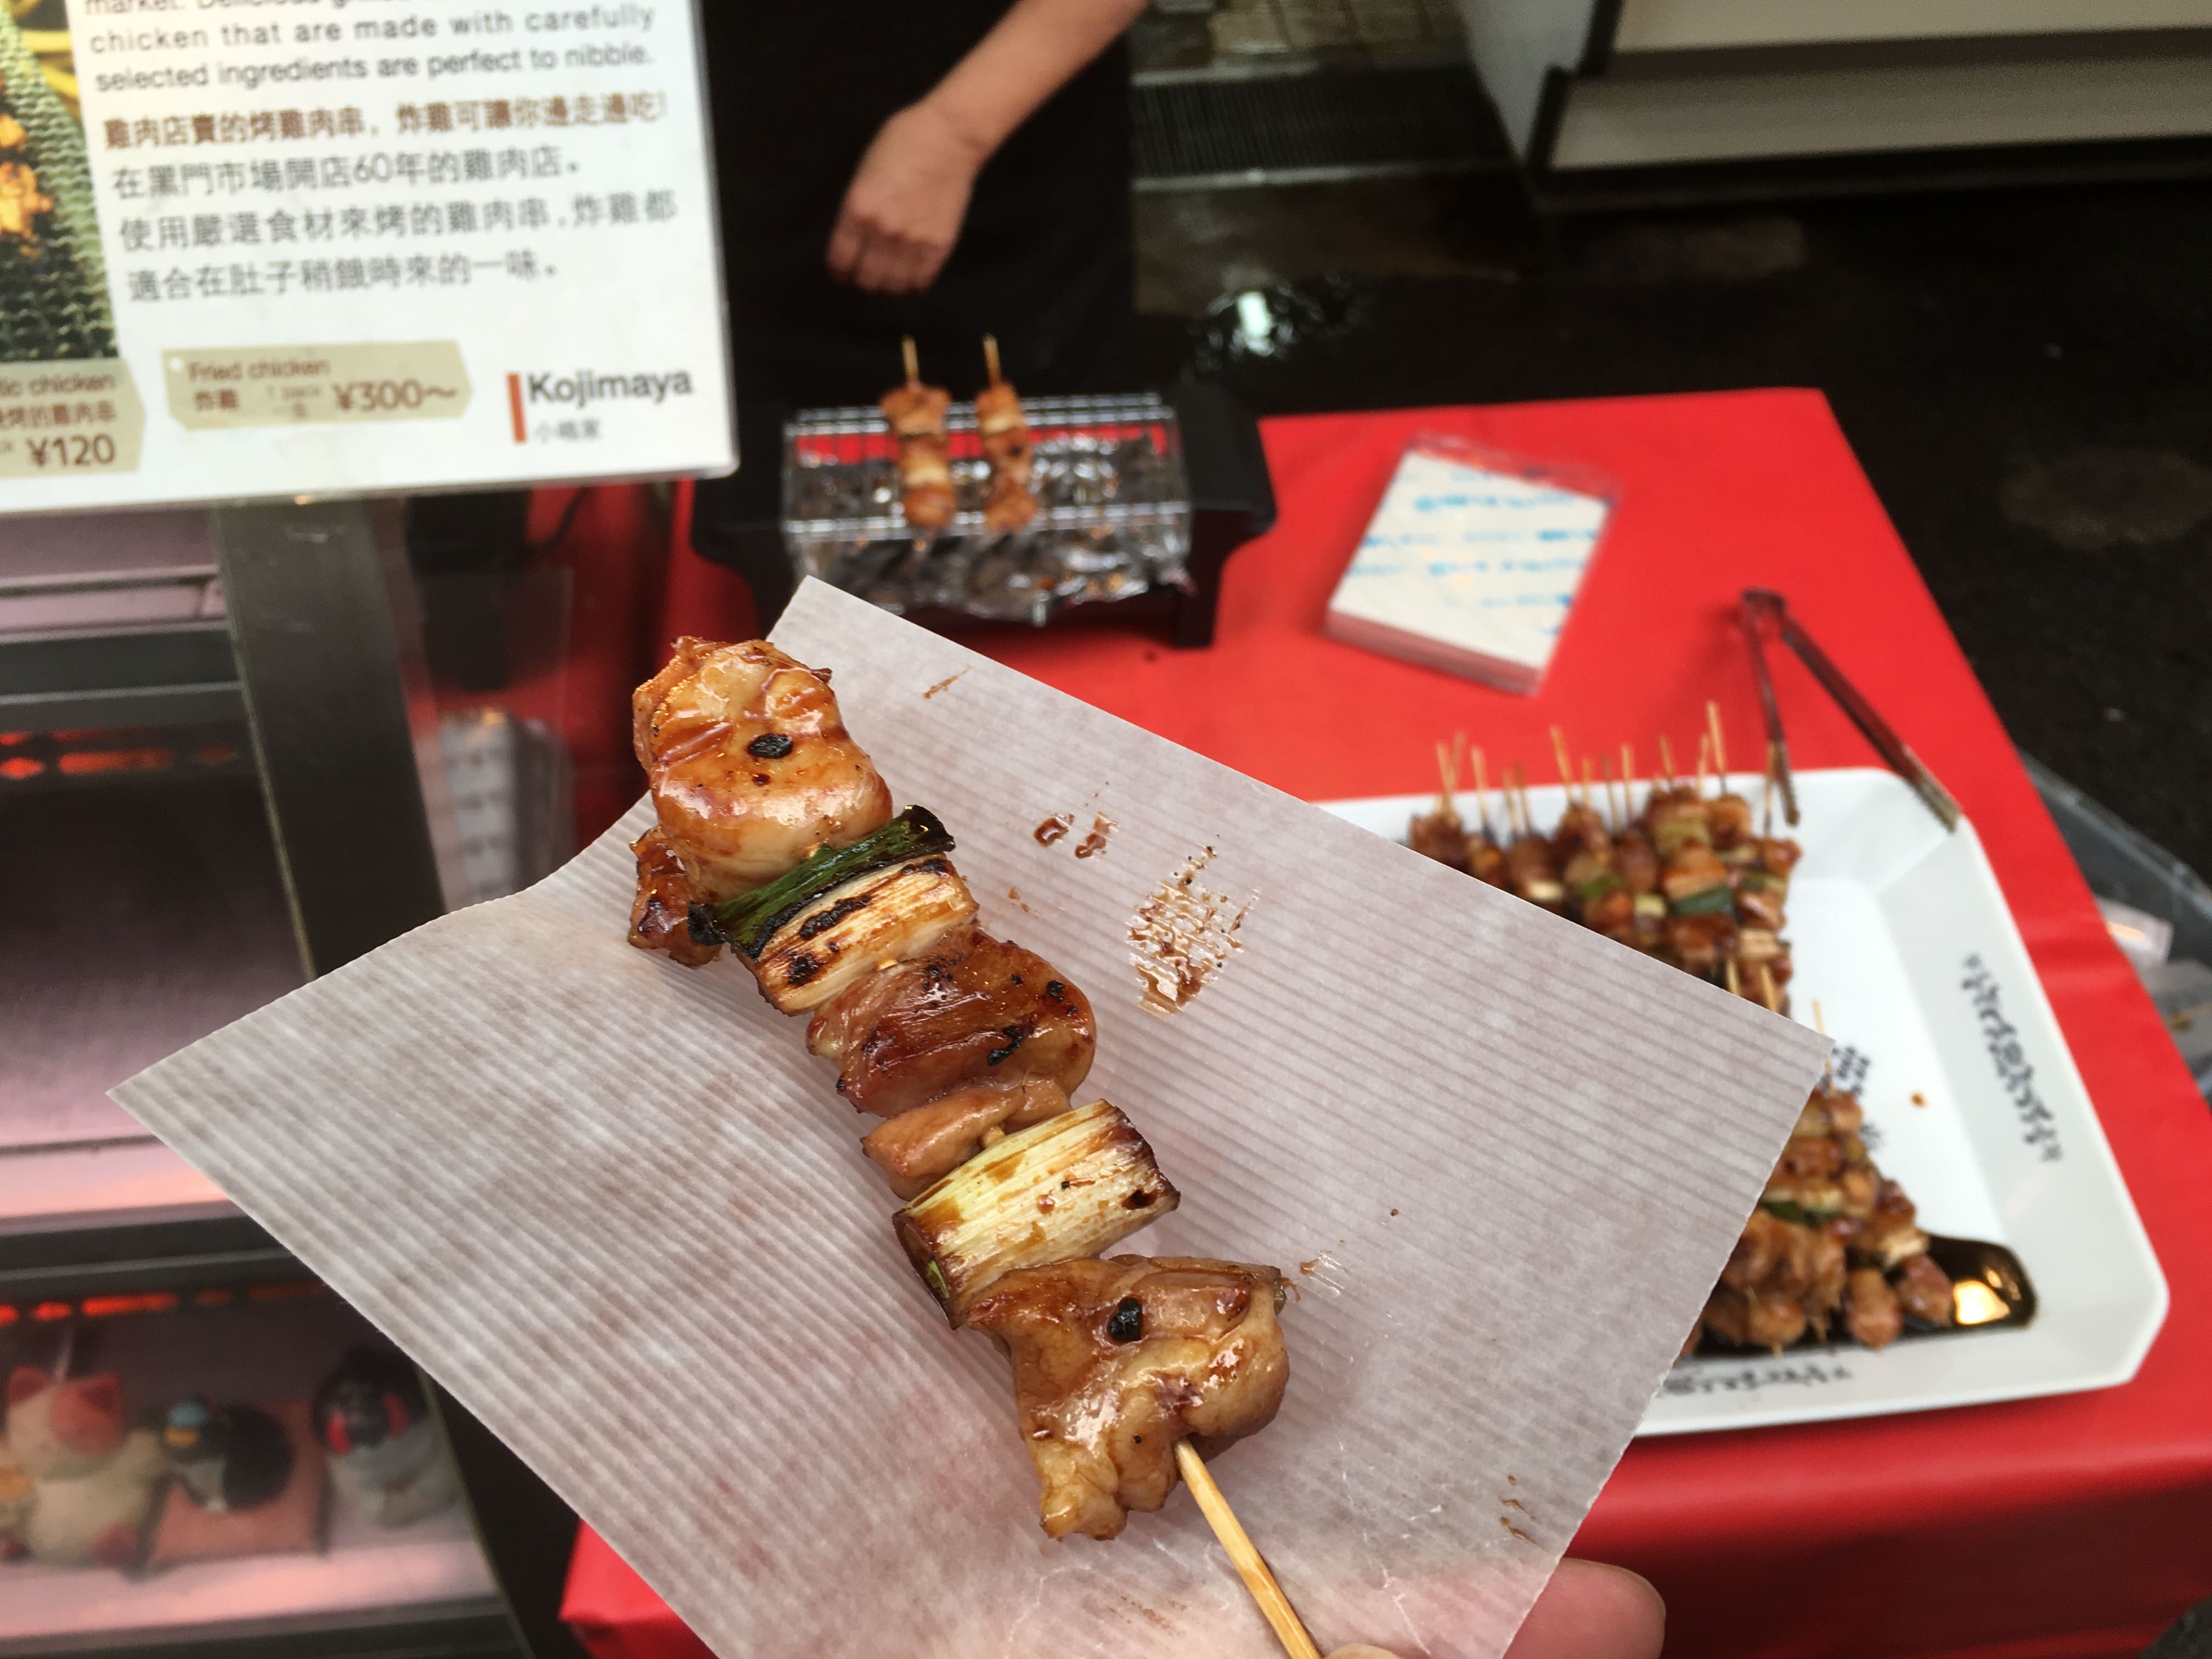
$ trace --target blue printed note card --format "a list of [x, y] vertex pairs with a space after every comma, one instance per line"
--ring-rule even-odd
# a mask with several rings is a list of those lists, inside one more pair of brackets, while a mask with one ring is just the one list
[[1333, 637], [1527, 694], [1539, 687], [1608, 517], [1612, 502], [1604, 485], [1577, 478], [1573, 482], [1453, 441], [1417, 439], [1406, 453], [1329, 605], [1324, 631]]

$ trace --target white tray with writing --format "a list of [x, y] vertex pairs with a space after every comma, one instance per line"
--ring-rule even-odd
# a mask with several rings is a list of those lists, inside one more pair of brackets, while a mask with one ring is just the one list
[[[1977, 835], [1967, 822], [1948, 836], [1899, 777], [1882, 769], [1852, 769], [1797, 773], [1803, 858], [1791, 880], [1786, 936], [1793, 945], [1792, 1014], [1809, 1023], [1814, 1001], [1837, 1044], [1837, 1080], [1857, 1091], [1866, 1108], [1869, 1150], [1883, 1173], [1901, 1182], [1930, 1233], [2002, 1243], [2020, 1258], [2037, 1302], [2027, 1325], [1909, 1336], [1878, 1354], [1849, 1343], [1802, 1343], [1775, 1357], [1697, 1357], [1675, 1366], [1652, 1401], [1639, 1432], [1658, 1434], [1759, 1426], [1978, 1404], [2112, 1387], [2131, 1379], [2166, 1315], [2167, 1286]], [[1434, 796], [1408, 795], [1325, 803], [1337, 815], [1398, 842]], [[1556, 823], [1564, 803], [1557, 788], [1529, 791], [1537, 825]]]

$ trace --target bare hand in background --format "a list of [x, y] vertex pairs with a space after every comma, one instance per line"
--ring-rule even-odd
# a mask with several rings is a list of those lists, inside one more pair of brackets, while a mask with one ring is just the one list
[[927, 100], [901, 110], [886, 120], [864, 155], [845, 196], [828, 248], [826, 264], [835, 278], [865, 290], [883, 293], [920, 293], [934, 281], [957, 240], [975, 177], [989, 152]]
[[[1509, 1650], [1506, 1659], [1658, 1659], [1664, 1640], [1665, 1613], [1661, 1597], [1647, 1581], [1623, 1569], [1575, 1559], [1563, 1560], [1530, 1612]], [[1361, 1644], [1336, 1649], [1328, 1659], [1396, 1659], [1384, 1649]]]

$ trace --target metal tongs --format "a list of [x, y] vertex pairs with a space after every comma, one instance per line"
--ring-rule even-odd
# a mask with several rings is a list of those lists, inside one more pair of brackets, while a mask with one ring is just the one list
[[1759, 688], [1765, 721], [1788, 823], [1794, 827], [1800, 821], [1778, 707], [1765, 656], [1765, 636], [1770, 629], [1791, 648], [1886, 762], [1903, 777], [1948, 830], [1955, 830], [1961, 812], [1955, 800], [1792, 617], [1782, 595], [1770, 590], [1750, 588], [1743, 591], [1741, 621]]

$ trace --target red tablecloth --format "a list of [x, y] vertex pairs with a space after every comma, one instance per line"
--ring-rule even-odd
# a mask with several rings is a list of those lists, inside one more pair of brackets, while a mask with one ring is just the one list
[[[1634, 1445], [1584, 1525], [1575, 1553], [1634, 1565], [1663, 1589], [1671, 1612], [1670, 1654], [1975, 1656], [1978, 1659], [2132, 1655], [2212, 1584], [2212, 1118], [2122, 958], [1973, 676], [1818, 393], [1780, 391], [1273, 420], [1264, 428], [1281, 526], [1231, 562], [1214, 648], [1188, 654], [1116, 629], [994, 635], [978, 643], [1008, 664], [1270, 783], [1314, 799], [1430, 787], [1434, 740], [1456, 728], [1547, 779], [1550, 723], [1590, 748], [1629, 738], [1647, 765], [1662, 732], [1693, 757], [1705, 698], [1718, 698], [1743, 764], [1757, 765], [1760, 727], [1733, 603], [1745, 585], [1774, 586], [1958, 798], [1982, 836], [2172, 1287], [2170, 1319], [2133, 1383], [2098, 1394], [1850, 1423], [1666, 1439]], [[1622, 482], [1620, 508], [1540, 697], [1524, 700], [1327, 641], [1319, 633], [1325, 603], [1409, 435], [1447, 430], [1541, 459], [1591, 464]], [[599, 1659], [671, 1659], [704, 1650], [588, 1530], [573, 1566], [566, 1611]], [[1872, 763], [1866, 745], [1785, 653], [1774, 658], [1795, 758], [1801, 766]], [[709, 632], [726, 618], [707, 613], [672, 622]]]

